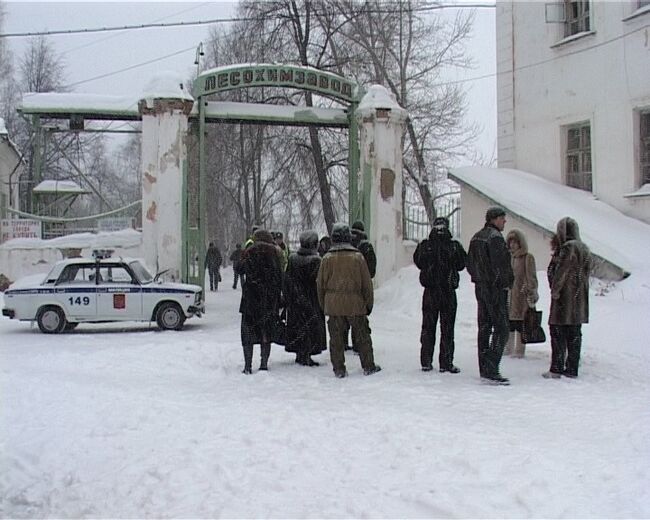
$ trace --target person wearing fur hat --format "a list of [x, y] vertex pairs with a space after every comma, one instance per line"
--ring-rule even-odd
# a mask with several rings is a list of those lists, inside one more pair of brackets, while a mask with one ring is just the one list
[[510, 355], [517, 358], [524, 358], [526, 345], [522, 340], [523, 320], [528, 308], [534, 308], [539, 298], [538, 293], [538, 282], [536, 272], [536, 264], [534, 256], [528, 252], [527, 241], [522, 231], [514, 229], [507, 234], [506, 242], [511, 255], [511, 263], [514, 276], [514, 280], [509, 299], [509, 311], [510, 333], [503, 355]]
[[444, 217], [437, 217], [428, 238], [419, 243], [413, 255], [414, 262], [420, 271], [419, 280], [424, 289], [422, 304], [422, 317], [420, 361], [422, 370], [426, 372], [431, 371], [436, 338], [436, 329], [439, 316], [440, 318], [439, 372], [459, 373], [461, 371], [453, 364], [454, 352], [454, 331], [457, 306], [456, 290], [459, 284], [459, 272], [465, 268], [466, 253], [460, 242], [453, 240], [449, 228], [449, 220]]
[[346, 339], [345, 331], [349, 325], [357, 342], [361, 364], [365, 375], [371, 375], [381, 370], [380, 366], [375, 364], [370, 329], [367, 316], [371, 313], [374, 302], [373, 287], [368, 267], [361, 253], [351, 245], [351, 235], [349, 225], [342, 223], [335, 223], [331, 232], [332, 246], [329, 251], [323, 258], [318, 272], [317, 287], [320, 306], [328, 317], [328, 328], [330, 335], [330, 356], [335, 376], [340, 378], [347, 377], [344, 351]]
[[286, 271], [288, 260], [290, 253], [288, 246], [285, 244], [284, 239], [283, 233], [279, 231], [272, 231], [272, 235], [274, 242], [279, 249], [281, 266], [283, 272]]
[[507, 293], [512, 285], [514, 276], [512, 271], [511, 258], [502, 234], [506, 221], [505, 209], [499, 207], [491, 207], [486, 211], [484, 227], [472, 236], [468, 252], [467, 269], [475, 286], [478, 311], [478, 333], [477, 337], [479, 369], [482, 380], [494, 384], [506, 385], [510, 382], [500, 374], [499, 367], [505, 345], [509, 335], [509, 329]]
[[278, 321], [282, 284], [282, 274], [277, 246], [274, 243], [271, 233], [263, 229], [257, 229], [253, 235], [253, 244], [243, 251], [239, 268], [245, 277], [246, 282], [242, 286], [242, 294], [239, 312], [242, 314], [241, 325], [241, 338], [244, 356], [244, 374], [252, 374], [253, 345], [261, 344], [261, 360], [259, 370], [268, 370], [268, 361], [270, 354], [272, 336]]
[[365, 225], [361, 220], [357, 220], [352, 225], [351, 234], [352, 237], [351, 244], [359, 250], [362, 254], [367, 263], [371, 278], [374, 278], [376, 271], [377, 261], [375, 252], [371, 242], [369, 241], [365, 232]]
[[319, 304], [316, 281], [321, 260], [317, 251], [318, 243], [318, 234], [312, 230], [301, 233], [299, 250], [289, 256], [287, 269], [285, 273], [283, 291], [287, 314], [287, 333], [285, 351], [296, 353], [296, 363], [306, 366], [319, 366], [318, 362], [314, 361], [311, 356], [319, 354], [326, 349], [325, 317]]
[[589, 321], [589, 279], [591, 267], [591, 254], [589, 248], [581, 241], [577, 222], [568, 216], [557, 222], [556, 237], [558, 249], [553, 261], [553, 267], [548, 269], [551, 293], [551, 303], [549, 317], [549, 324], [551, 340], [551, 365], [549, 371], [542, 375], [547, 378], [558, 378], [562, 376], [573, 378], [577, 377], [581, 352], [582, 337], [581, 326]]

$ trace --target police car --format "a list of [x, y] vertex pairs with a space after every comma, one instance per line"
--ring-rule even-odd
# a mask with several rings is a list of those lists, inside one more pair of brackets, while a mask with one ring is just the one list
[[91, 323], [125, 321], [155, 321], [161, 330], [180, 330], [187, 318], [204, 313], [203, 291], [200, 286], [158, 281], [158, 275], [154, 277], [139, 260], [122, 258], [117, 259], [110, 256], [111, 251], [96, 251], [93, 258], [80, 258], [68, 259], [57, 262], [45, 278], [36, 282], [12, 285], [4, 294], [5, 306], [2, 311], [3, 316], [23, 321], [36, 321], [41, 332], [50, 334], [73, 330], [81, 322]]

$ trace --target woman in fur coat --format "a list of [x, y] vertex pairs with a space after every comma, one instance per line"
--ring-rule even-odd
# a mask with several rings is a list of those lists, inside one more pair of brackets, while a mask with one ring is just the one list
[[591, 254], [589, 249], [581, 240], [577, 222], [568, 216], [558, 222], [556, 232], [558, 250], [548, 271], [551, 293], [551, 302], [549, 320], [552, 353], [550, 370], [542, 375], [547, 378], [558, 378], [562, 376], [573, 378], [577, 377], [581, 352], [582, 339], [581, 326], [589, 322], [589, 278], [591, 270]]
[[320, 365], [310, 357], [326, 350], [325, 318], [322, 310], [319, 305], [316, 281], [321, 261], [318, 251], [318, 234], [314, 231], [306, 231], [300, 235], [300, 249], [289, 256], [284, 283], [284, 295], [287, 314], [287, 338], [285, 350], [296, 354], [296, 363], [306, 366], [316, 366]]
[[538, 284], [536, 272], [536, 265], [534, 256], [528, 252], [528, 245], [524, 234], [520, 230], [514, 229], [507, 234], [506, 241], [511, 254], [511, 263], [514, 275], [514, 282], [510, 292], [509, 305], [510, 335], [503, 354], [521, 358], [525, 356], [525, 345], [521, 336], [524, 317], [529, 308], [534, 308], [539, 298], [538, 293]]
[[252, 374], [253, 344], [261, 344], [261, 355], [260, 370], [267, 370], [271, 344], [279, 316], [279, 310], [282, 285], [282, 274], [278, 250], [273, 241], [271, 233], [262, 229], [257, 229], [253, 236], [253, 244], [243, 251], [240, 266], [240, 271], [245, 277], [245, 282], [242, 286], [242, 296], [240, 305], [241, 321], [241, 339], [243, 347], [245, 365], [243, 374]]

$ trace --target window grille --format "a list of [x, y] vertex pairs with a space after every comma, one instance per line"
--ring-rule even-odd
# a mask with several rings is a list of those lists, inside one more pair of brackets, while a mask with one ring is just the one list
[[640, 113], [640, 144], [639, 148], [640, 152], [640, 162], [641, 184], [650, 184], [650, 110]]
[[590, 0], [564, 0], [565, 12], [564, 36], [567, 37], [581, 32], [590, 31]]
[[590, 133], [590, 123], [584, 123], [582, 124], [568, 127], [566, 131], [566, 179], [567, 185], [580, 189], [588, 191], [592, 191], [592, 173], [591, 156]]

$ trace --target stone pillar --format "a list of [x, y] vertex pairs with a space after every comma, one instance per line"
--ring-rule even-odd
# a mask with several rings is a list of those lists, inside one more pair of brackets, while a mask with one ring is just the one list
[[362, 99], [356, 113], [360, 131], [360, 190], [364, 195], [362, 202], [364, 216], [368, 237], [375, 249], [378, 261], [375, 279], [376, 285], [380, 285], [394, 274], [403, 264], [402, 189], [402, 138], [407, 112], [397, 104], [390, 94], [383, 86], [373, 84]]
[[192, 97], [181, 89], [182, 81], [178, 81], [175, 77], [164, 76], [153, 79], [148, 88], [148, 92], [139, 103], [139, 108], [142, 118], [142, 139], [141, 160], [142, 182], [142, 230], [144, 258], [149, 268], [158, 271], [168, 269], [167, 279], [180, 280], [182, 271], [184, 176], [187, 161], [186, 138], [188, 126], [188, 116], [192, 109], [193, 101]]

